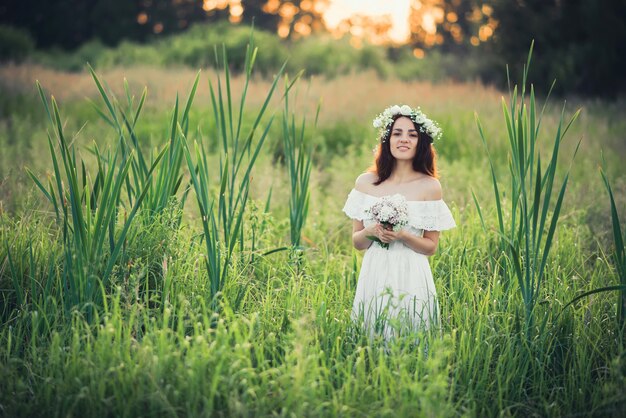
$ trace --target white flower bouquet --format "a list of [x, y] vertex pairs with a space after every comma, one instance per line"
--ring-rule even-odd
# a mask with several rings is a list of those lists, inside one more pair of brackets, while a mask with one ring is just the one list
[[[408, 223], [408, 207], [406, 199], [403, 195], [399, 194], [394, 194], [396, 195], [383, 197], [369, 208], [364, 211], [380, 224], [388, 230], [398, 231]], [[388, 249], [390, 245], [381, 241], [378, 237], [372, 236], [367, 236], [368, 239], [378, 242], [383, 248]]]

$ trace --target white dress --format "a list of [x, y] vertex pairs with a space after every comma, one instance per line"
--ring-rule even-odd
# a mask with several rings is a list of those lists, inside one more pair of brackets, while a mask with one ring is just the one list
[[[439, 308], [434, 282], [427, 255], [416, 252], [400, 241], [393, 241], [387, 250], [374, 241], [364, 254], [352, 310], [352, 319], [365, 328], [371, 338], [378, 333], [387, 339], [395, 335], [400, 335], [408, 331], [424, 330], [438, 322]], [[403, 228], [418, 236], [423, 236], [423, 230], [446, 230], [457, 226], [447, 205], [442, 199], [427, 201], [408, 201], [409, 224]], [[352, 189], [349, 194], [343, 210], [348, 217], [362, 221], [366, 227], [375, 222], [365, 211], [381, 198]]]

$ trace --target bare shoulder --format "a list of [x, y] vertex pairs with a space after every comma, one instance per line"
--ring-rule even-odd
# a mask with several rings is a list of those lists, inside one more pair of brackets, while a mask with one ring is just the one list
[[437, 200], [442, 199], [442, 188], [440, 182], [437, 178], [432, 177], [428, 177], [420, 181], [419, 184], [421, 188], [421, 194], [424, 196], [425, 200]]
[[372, 172], [365, 172], [358, 176], [355, 183], [355, 188], [358, 190], [363, 191], [372, 186], [373, 183], [378, 180], [378, 176]]

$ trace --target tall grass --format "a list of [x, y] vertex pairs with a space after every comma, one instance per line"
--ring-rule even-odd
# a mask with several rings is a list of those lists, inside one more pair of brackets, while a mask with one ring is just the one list
[[612, 231], [614, 240], [615, 250], [613, 255], [616, 272], [618, 276], [620, 284], [617, 289], [610, 290], [621, 290], [617, 302], [617, 311], [618, 327], [621, 332], [626, 332], [625, 325], [626, 327], [626, 254], [625, 239], [621, 229], [621, 225], [619, 215], [611, 185], [603, 168], [601, 174], [604, 185], [608, 194], [611, 208]]
[[[300, 247], [302, 229], [306, 221], [308, 214], [310, 194], [309, 185], [313, 155], [313, 148], [311, 143], [305, 144], [306, 118], [304, 116], [300, 126], [296, 127], [295, 114], [289, 114], [289, 98], [285, 94], [282, 124], [282, 134], [285, 163], [290, 181], [289, 219], [290, 223], [290, 235], [291, 243], [294, 248]], [[313, 126], [317, 125], [320, 107], [318, 106]]]
[[[5, 270], [9, 270], [0, 277], [10, 277], [11, 289], [3, 289], [1, 299], [0, 319], [10, 319], [17, 310], [34, 304], [39, 304], [55, 293], [59, 287], [56, 275], [57, 265], [57, 252], [50, 248], [44, 249], [50, 238], [49, 232], [35, 227], [35, 222], [28, 218], [17, 221], [4, 214], [0, 214], [0, 233], [5, 238], [0, 250], [0, 259], [4, 260], [5, 268], [0, 268], [0, 274]], [[9, 236], [6, 230], [12, 230], [14, 235]]]
[[[624, 244], [625, 240], [622, 231], [619, 215], [612, 188], [603, 166], [600, 171], [604, 186], [608, 194], [611, 211], [611, 220], [614, 245], [613, 260], [619, 284], [615, 285], [604, 286], [583, 292], [564, 305], [559, 315], [567, 308], [581, 299], [600, 293], [615, 291], [619, 292], [616, 305], [617, 333], [624, 337], [626, 321], [626, 250]], [[603, 157], [603, 164], [605, 163]]]
[[[515, 278], [519, 287], [525, 314], [525, 334], [530, 339], [533, 333], [535, 308], [541, 292], [546, 266], [555, 235], [557, 225], [569, 177], [569, 170], [565, 175], [559, 187], [555, 190], [558, 157], [563, 139], [570, 126], [578, 117], [580, 110], [576, 111], [567, 124], [564, 119], [565, 105], [562, 111], [554, 138], [552, 154], [546, 168], [542, 169], [541, 157], [538, 145], [542, 116], [546, 106], [537, 114], [534, 86], [531, 85], [528, 105], [526, 101], [526, 81], [532, 55], [532, 44], [524, 70], [520, 96], [517, 84], [510, 93], [510, 101], [508, 107], [503, 98], [502, 107], [508, 141], [510, 186], [501, 193], [499, 184], [503, 182], [497, 176], [487, 143], [483, 128], [476, 114], [476, 122], [484, 145], [489, 157], [498, 223], [498, 231], [502, 249], [505, 255], [503, 272], [507, 280]], [[510, 203], [507, 218], [505, 204]], [[477, 203], [477, 208], [480, 213], [480, 207]]]
[[[76, 313], [67, 323], [45, 332], [44, 322], [55, 317], [28, 309], [9, 325], [0, 329], [0, 363], [4, 378], [0, 380], [0, 400], [8, 416], [76, 415], [103, 416], [132, 416], [151, 414], [164, 416], [201, 415], [248, 416], [294, 415], [303, 416], [483, 416], [506, 415], [568, 416], [577, 414], [619, 416], [620, 400], [625, 401], [619, 377], [619, 353], [605, 325], [606, 312], [614, 307], [603, 298], [563, 316], [554, 331], [558, 344], [538, 345], [548, 353], [529, 362], [519, 348], [520, 339], [513, 308], [518, 297], [497, 280], [497, 272], [487, 270], [489, 240], [481, 234], [481, 225], [475, 211], [468, 212], [459, 232], [447, 235], [433, 264], [442, 308], [443, 338], [428, 336], [429, 356], [399, 340], [385, 347], [377, 342], [371, 343], [351, 329], [348, 316], [354, 288], [349, 242], [332, 247], [329, 254], [311, 253], [304, 275], [294, 280], [286, 251], [258, 261], [265, 270], [249, 285], [260, 286], [258, 293], [237, 310], [223, 297], [218, 315], [205, 299], [196, 270], [204, 249], [192, 244], [193, 231], [186, 230], [170, 264], [177, 290], [171, 304], [161, 311], [149, 310], [143, 302], [126, 306], [115, 288], [101, 317], [90, 323]], [[578, 261], [583, 253], [576, 231], [566, 231], [554, 256]], [[590, 284], [596, 286], [611, 270], [601, 262], [591, 271]], [[556, 299], [564, 300], [573, 292], [562, 285], [553, 292]], [[284, 231], [275, 227], [268, 229], [269, 240], [276, 240]], [[568, 263], [549, 265], [552, 274]]]
[[[255, 46], [251, 35], [246, 52], [244, 71], [245, 77], [244, 86], [239, 102], [237, 116], [233, 110], [236, 104], [231, 94], [230, 74], [226, 49], [222, 47], [223, 84], [219, 71], [216, 71], [217, 81], [216, 85], [210, 80], [211, 101], [217, 136], [213, 139], [219, 143], [219, 170], [214, 181], [209, 174], [214, 171], [210, 165], [203, 142], [196, 142], [192, 151], [183, 130], [179, 129], [186, 158], [201, 217], [207, 255], [206, 262], [210, 292], [208, 296], [216, 308], [219, 306], [214, 299], [223, 288], [237, 243], [239, 247], [239, 253], [243, 255], [245, 242], [243, 222], [252, 178], [252, 170], [271, 127], [273, 116], [268, 120], [257, 140], [256, 135], [285, 66], [280, 69], [264, 99], [263, 104], [256, 114], [250, 131], [244, 135], [242, 128], [244, 109], [248, 88], [258, 50]], [[216, 192], [210, 190], [213, 183], [217, 184], [220, 189]], [[217, 47], [214, 54], [219, 63]], [[290, 85], [284, 94], [288, 95]]]
[[[199, 80], [199, 73], [197, 74], [190, 92], [184, 109], [179, 120], [179, 103], [177, 95], [170, 125], [167, 155], [164, 164], [158, 165], [154, 182], [152, 181], [150, 167], [154, 165], [155, 155], [151, 152], [148, 157], [144, 156], [145, 151], [141, 145], [135, 129], [143, 108], [148, 90], [145, 87], [135, 108], [134, 99], [125, 80], [124, 89], [127, 103], [125, 107], [119, 103], [115, 96], [110, 97], [94, 70], [89, 66], [89, 71], [97, 87], [99, 93], [105, 105], [104, 111], [94, 104], [95, 109], [102, 119], [115, 130], [118, 137], [118, 145], [121, 155], [120, 164], [123, 165], [130, 161], [130, 176], [125, 182], [127, 198], [131, 204], [137, 200], [141, 190], [146, 189], [145, 203], [142, 208], [146, 210], [151, 214], [156, 215], [166, 208], [170, 199], [175, 198], [183, 180], [182, 166], [183, 158], [183, 151], [177, 126], [181, 125], [184, 136], [188, 133], [189, 121], [189, 115]], [[180, 209], [184, 206], [189, 189], [185, 189], [179, 201]]]
[[[85, 309], [93, 316], [93, 307], [101, 306], [103, 294], [122, 249], [131, 224], [147, 191], [146, 187], [139, 190], [136, 200], [129, 210], [124, 213], [124, 221], [119, 228], [117, 224], [119, 211], [122, 204], [122, 188], [127, 178], [131, 163], [130, 158], [118, 166], [118, 162], [122, 157], [118, 148], [112, 155], [111, 152], [101, 153], [98, 147], [94, 144], [97, 167], [95, 180], [88, 173], [84, 161], [77, 155], [74, 143], [67, 140], [56, 101], [53, 96], [49, 105], [42, 88], [37, 85], [56, 138], [57, 147], [49, 133], [48, 143], [55, 174], [47, 180], [47, 187], [29, 170], [29, 174], [39, 189], [53, 206], [56, 219], [63, 232], [63, 255], [61, 295], [67, 310], [74, 308]], [[154, 160], [147, 173], [148, 180], [166, 151], [166, 146]]]

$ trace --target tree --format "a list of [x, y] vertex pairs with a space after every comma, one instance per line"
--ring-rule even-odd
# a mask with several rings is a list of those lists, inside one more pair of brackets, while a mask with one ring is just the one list
[[244, 22], [250, 22], [254, 17], [256, 26], [265, 29], [278, 33], [282, 38], [305, 36], [325, 29], [323, 21], [323, 12], [329, 4], [329, 0], [294, 0], [290, 1], [280, 0], [255, 0], [249, 1], [243, 0], [242, 5], [244, 6], [243, 17]]
[[523, 58], [527, 53], [531, 40], [535, 40], [534, 62], [530, 72], [531, 80], [544, 85], [550, 85], [553, 79], [557, 79], [556, 92], [573, 91], [589, 95], [614, 95], [625, 90], [626, 82], [623, 70], [626, 64], [623, 42], [626, 37], [626, 8], [622, 0], [607, 0], [600, 2], [593, 0], [529, 0], [519, 1], [493, 0], [494, 18], [500, 22], [493, 38], [493, 55], [503, 65], [523, 62]]
[[161, 35], [178, 32], [187, 29], [192, 23], [220, 19], [228, 16], [228, 12], [223, 10], [205, 10], [203, 0], [57, 0], [53, 2], [45, 0], [31, 0], [27, 2], [16, 0], [3, 0], [0, 4], [0, 23], [28, 30], [32, 34], [38, 48], [60, 47], [66, 49], [72, 49], [91, 39], [97, 38], [109, 45], [114, 45], [123, 39], [138, 40], [142, 41], [153, 35]]
[[269, 13], [264, 10], [268, 2], [265, 0], [243, 0], [242, 5], [244, 9], [242, 17], [243, 22], [249, 24], [253, 21], [256, 28], [264, 29], [269, 31], [276, 32], [280, 21], [280, 16], [276, 13]]
[[92, 34], [89, 16], [92, 6], [92, 2], [77, 0], [59, 0], [54, 2], [42, 0], [31, 0], [27, 2], [19, 0], [3, 0], [0, 5], [0, 23], [6, 24], [25, 29], [31, 33], [35, 41], [37, 47], [42, 48], [57, 46], [68, 48], [76, 47], [90, 38]]
[[411, 36], [410, 44], [415, 47], [424, 48], [431, 48], [436, 46], [443, 51], [459, 53], [465, 52], [470, 48], [479, 44], [481, 40], [486, 41], [491, 35], [496, 25], [495, 21], [491, 16], [492, 10], [485, 0], [454, 0], [450, 1], [438, 0], [411, 1], [409, 21]]

